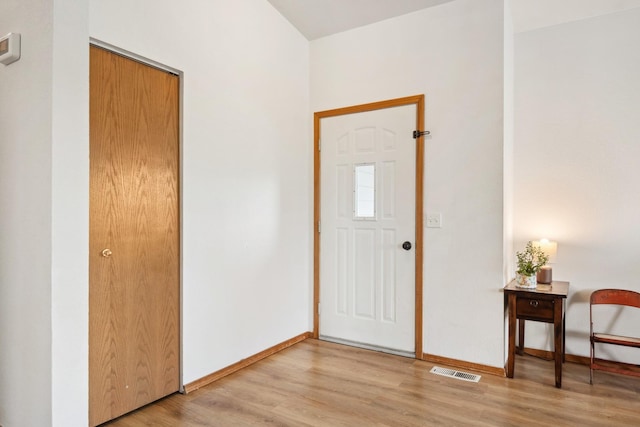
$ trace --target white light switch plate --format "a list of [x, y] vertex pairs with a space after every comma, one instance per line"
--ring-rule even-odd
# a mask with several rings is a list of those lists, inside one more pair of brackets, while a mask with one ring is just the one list
[[440, 213], [427, 213], [425, 223], [427, 228], [441, 228], [442, 226], [442, 214]]
[[17, 33], [8, 33], [7, 35], [0, 37], [0, 64], [8, 65], [20, 59], [20, 40], [21, 36]]

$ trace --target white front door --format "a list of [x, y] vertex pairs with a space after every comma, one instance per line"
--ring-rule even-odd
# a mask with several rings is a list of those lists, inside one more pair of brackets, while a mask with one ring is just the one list
[[322, 118], [320, 125], [320, 285], [319, 332], [321, 338], [410, 355], [415, 353], [415, 234], [416, 141], [411, 137], [416, 125], [416, 105], [404, 105], [388, 108]]

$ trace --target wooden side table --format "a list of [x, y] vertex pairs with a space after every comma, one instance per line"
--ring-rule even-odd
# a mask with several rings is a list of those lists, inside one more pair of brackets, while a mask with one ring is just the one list
[[519, 351], [521, 355], [524, 344], [524, 320], [530, 320], [554, 324], [554, 349], [555, 371], [555, 386], [561, 389], [562, 373], [562, 364], [564, 360], [564, 346], [565, 336], [564, 327], [565, 323], [564, 314], [564, 302], [568, 296], [569, 282], [554, 281], [550, 285], [540, 285], [535, 289], [520, 288], [516, 286], [516, 282], [512, 281], [503, 289], [508, 299], [508, 318], [509, 328], [508, 357], [506, 373], [508, 378], [513, 378], [514, 373], [515, 351], [516, 319], [519, 324]]

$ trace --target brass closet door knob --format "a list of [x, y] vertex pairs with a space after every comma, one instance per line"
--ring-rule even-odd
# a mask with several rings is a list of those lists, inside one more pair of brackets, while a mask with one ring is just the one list
[[101, 251], [101, 256], [106, 257], [110, 257], [112, 255], [112, 251], [110, 249], [106, 248]]

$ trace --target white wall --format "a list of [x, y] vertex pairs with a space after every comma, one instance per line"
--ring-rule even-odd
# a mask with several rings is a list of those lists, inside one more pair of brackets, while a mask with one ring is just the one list
[[8, 67], [0, 66], [0, 201], [3, 210], [0, 216], [0, 374], [0, 424], [6, 426], [86, 425], [87, 419], [86, 393], [87, 371], [87, 245], [88, 155], [87, 5], [73, 0], [40, 1], [10, 0], [0, 3], [0, 32], [19, 32], [22, 37], [22, 58]]
[[51, 53], [53, 12], [51, 2], [43, 0], [3, 0], [0, 4], [0, 33], [16, 32], [22, 34], [22, 58], [9, 66], [0, 65], [0, 182], [0, 375], [0, 424], [6, 427], [19, 426], [44, 426], [50, 424], [51, 416], [51, 251], [51, 195], [52, 57]]
[[503, 2], [499, 0], [460, 0], [313, 41], [311, 45], [311, 103], [313, 112], [423, 93], [426, 97], [426, 127], [432, 134], [426, 140], [425, 179], [425, 212], [442, 212], [443, 225], [441, 229], [425, 229], [424, 285], [424, 351], [430, 354], [497, 367], [504, 367], [503, 278], [503, 51]]
[[22, 33], [23, 57], [18, 63], [0, 69], [0, 205], [0, 348], [0, 424], [6, 427], [87, 424], [88, 231], [88, 55], [89, 21], [93, 36], [184, 71], [183, 176], [183, 348], [184, 382], [192, 381], [309, 329], [311, 209], [309, 191], [312, 173], [309, 167], [308, 44], [268, 3], [257, 0], [202, 2], [185, 9], [171, 2], [95, 2], [84, 1], [8, 0], [0, 3], [0, 31]]
[[[640, 116], [637, 111], [640, 93], [640, 9], [636, 9], [516, 34], [515, 101], [516, 132], [515, 157], [515, 203], [514, 236], [517, 250], [521, 250], [527, 240], [546, 237], [559, 241], [557, 263], [552, 266], [554, 279], [571, 281], [567, 315], [567, 353], [584, 356], [589, 354], [588, 336], [589, 326], [588, 298], [592, 290], [609, 286], [640, 290], [638, 255], [640, 251], [640, 200], [638, 196], [640, 147]], [[548, 328], [529, 322], [526, 347], [548, 349], [551, 340]], [[620, 352], [609, 352], [601, 355], [617, 358]]]
[[131, 2], [127, 0], [105, 1], [91, 0], [90, 5], [90, 32], [92, 37], [183, 71], [182, 215], [183, 303], [183, 379], [188, 383], [311, 329], [309, 314], [311, 253], [310, 246], [312, 215], [309, 194], [311, 185], [309, 125], [308, 42], [265, 0], [192, 1], [187, 8], [181, 2], [148, 0]]
[[513, 21], [511, 10], [511, 0], [505, 0], [504, 51], [504, 142], [503, 146], [504, 152], [504, 254], [504, 278], [505, 282], [513, 278], [515, 269], [513, 247], [513, 175], [514, 171], [513, 158], [514, 136], [514, 41]]
[[[503, 282], [508, 283], [514, 276], [515, 267], [513, 245], [513, 211], [514, 207], [513, 198], [513, 185], [514, 163], [513, 159], [514, 137], [514, 36], [511, 0], [505, 0], [504, 21], [504, 117], [503, 168], [504, 172], [503, 183], [503, 203], [504, 207], [503, 224]], [[508, 310], [505, 310], [504, 334], [505, 344], [504, 349], [505, 361], [508, 356], [508, 344], [507, 340], [508, 334]]]
[[85, 426], [88, 420], [88, 258], [89, 141], [88, 32], [88, 2], [75, 0], [54, 0], [53, 60], [52, 157], [52, 174], [50, 186], [52, 209], [52, 247], [52, 300], [51, 304], [52, 336], [52, 426]]

